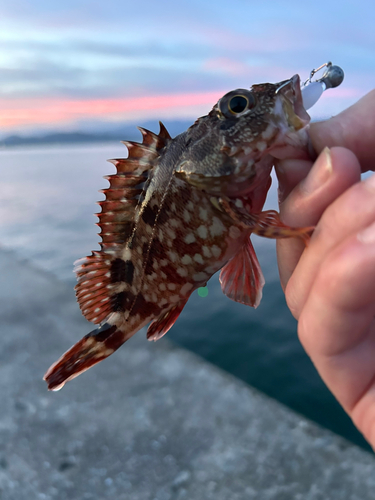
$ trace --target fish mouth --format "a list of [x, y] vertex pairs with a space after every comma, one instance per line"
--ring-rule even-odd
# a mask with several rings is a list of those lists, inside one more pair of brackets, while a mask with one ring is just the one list
[[308, 142], [308, 126], [310, 118], [303, 105], [302, 95], [300, 85], [300, 79], [298, 75], [294, 75], [291, 79], [279, 83], [275, 93], [275, 102], [273, 114], [271, 118], [278, 131], [278, 136], [269, 152], [275, 159], [296, 158], [301, 158], [306, 156], [306, 150]]
[[310, 122], [310, 118], [303, 105], [302, 95], [300, 85], [300, 77], [296, 74], [291, 79], [281, 82], [275, 92], [276, 96], [281, 96], [276, 101], [275, 111], [278, 118], [283, 118], [283, 120], [290, 130], [291, 129], [297, 131], [305, 127]]

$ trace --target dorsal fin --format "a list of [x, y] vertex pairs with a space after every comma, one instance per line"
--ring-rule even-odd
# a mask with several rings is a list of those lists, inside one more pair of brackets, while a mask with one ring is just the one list
[[159, 137], [165, 141], [167, 141], [171, 140], [171, 137], [163, 123], [160, 121], [159, 120], [159, 125], [160, 129], [159, 133]]
[[95, 251], [89, 256], [75, 263], [75, 271], [77, 275], [76, 296], [83, 314], [88, 320], [98, 324], [102, 322], [111, 312], [111, 300], [110, 287], [112, 280], [112, 263], [115, 258], [117, 250], [125, 244], [134, 230], [136, 209], [142, 200], [145, 184], [160, 152], [168, 143], [171, 139], [163, 124], [160, 123], [160, 131], [158, 135], [145, 129], [140, 128], [143, 138], [142, 143], [130, 142], [124, 142], [128, 149], [128, 158], [108, 160], [116, 166], [116, 173], [105, 177], [109, 182], [109, 187], [101, 191], [105, 194], [105, 200], [98, 202], [101, 207], [101, 212], [96, 214], [100, 220], [97, 224], [100, 228], [101, 244], [101, 251]]

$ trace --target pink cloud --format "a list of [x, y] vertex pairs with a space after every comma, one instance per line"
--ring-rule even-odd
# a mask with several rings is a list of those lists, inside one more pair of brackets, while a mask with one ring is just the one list
[[[65, 98], [57, 99], [49, 98], [19, 99], [0, 99], [0, 131], [25, 128], [56, 127], [68, 126], [83, 120], [106, 120], [110, 122], [156, 118], [160, 119], [171, 118], [195, 118], [207, 113], [222, 95], [230, 89], [219, 91], [182, 93], [169, 95], [157, 95], [129, 98], [116, 98], [79, 100]], [[334, 113], [352, 103], [362, 95], [361, 90], [354, 88], [340, 88], [326, 92], [314, 109], [318, 112], [324, 104], [325, 111]], [[223, 60], [214, 60], [212, 64], [222, 64]]]
[[158, 111], [160, 116], [167, 114], [173, 114], [186, 116], [186, 109], [204, 106], [208, 112], [217, 100], [223, 95], [226, 91], [210, 91], [212, 92], [185, 93], [181, 94], [148, 96], [132, 98], [100, 99], [81, 100], [64, 98], [60, 99], [47, 98], [43, 99], [20, 99], [0, 100], [0, 128], [14, 128], [20, 126], [58, 124], [62, 122], [71, 122], [92, 117], [111, 120], [132, 118], [134, 113], [154, 115], [153, 111]]

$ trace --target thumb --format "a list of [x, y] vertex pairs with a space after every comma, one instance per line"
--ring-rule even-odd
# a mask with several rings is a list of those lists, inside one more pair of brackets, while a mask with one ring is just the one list
[[331, 119], [324, 121], [311, 123], [310, 128], [310, 136], [313, 147], [318, 155], [325, 147], [341, 146], [351, 150], [358, 159], [361, 165], [362, 172], [375, 169], [375, 142], [374, 138], [375, 122], [375, 88], [353, 105]]

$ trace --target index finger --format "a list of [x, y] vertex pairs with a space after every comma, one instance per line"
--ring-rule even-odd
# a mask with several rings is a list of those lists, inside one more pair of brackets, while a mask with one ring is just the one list
[[362, 172], [375, 169], [375, 88], [353, 105], [337, 115], [325, 121], [311, 123], [310, 128], [310, 136], [313, 147], [318, 155], [327, 145], [330, 148], [336, 146], [341, 146], [351, 150], [360, 161]]

